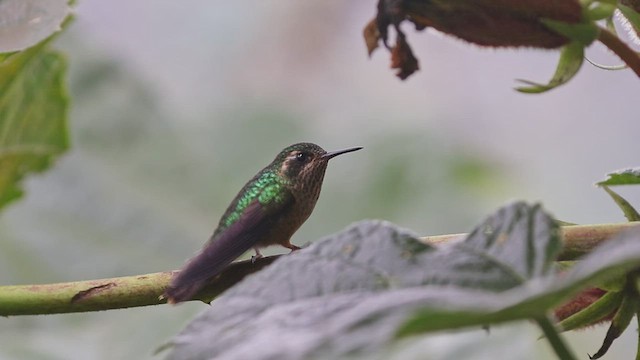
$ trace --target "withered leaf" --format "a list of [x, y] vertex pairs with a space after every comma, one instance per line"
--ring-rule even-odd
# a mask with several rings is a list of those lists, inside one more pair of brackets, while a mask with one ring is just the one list
[[375, 19], [370, 21], [364, 29], [363, 34], [367, 48], [368, 54], [370, 56], [372, 55], [373, 51], [379, 47], [380, 35]]
[[[397, 75], [403, 80], [418, 69], [417, 61], [405, 40], [399, 25], [406, 20], [412, 22], [417, 31], [429, 27], [478, 45], [492, 47], [519, 47], [558, 48], [569, 43], [569, 39], [547, 28], [540, 20], [545, 19], [571, 24], [576, 24], [583, 21], [582, 11], [579, 0], [469, 0], [447, 1], [419, 0], [378, 0], [376, 18], [365, 27], [365, 40], [370, 54], [377, 47], [380, 40], [392, 53], [392, 68], [401, 69]], [[387, 43], [390, 25], [398, 32], [397, 42], [392, 48]], [[377, 26], [377, 32], [373, 30], [374, 22]]]
[[396, 76], [403, 80], [405, 79], [419, 69], [418, 61], [407, 42], [404, 35], [399, 31], [398, 34], [395, 46], [391, 50], [391, 68], [398, 69]]

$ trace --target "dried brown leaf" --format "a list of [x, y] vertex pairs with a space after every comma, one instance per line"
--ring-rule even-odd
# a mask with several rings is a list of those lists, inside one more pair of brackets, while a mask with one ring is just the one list
[[366, 25], [363, 31], [363, 34], [367, 48], [368, 54], [370, 56], [372, 55], [373, 51], [379, 47], [379, 42], [381, 38], [377, 23], [375, 19], [373, 19]]
[[419, 69], [418, 59], [413, 54], [411, 48], [407, 42], [404, 35], [399, 31], [395, 46], [391, 50], [391, 68], [400, 70], [396, 74], [402, 81]]

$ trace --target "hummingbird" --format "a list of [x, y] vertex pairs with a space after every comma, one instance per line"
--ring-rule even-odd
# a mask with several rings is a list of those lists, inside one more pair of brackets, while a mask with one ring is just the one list
[[253, 261], [263, 256], [258, 249], [272, 245], [280, 245], [293, 251], [301, 248], [290, 243], [290, 239], [311, 214], [319, 197], [324, 176], [329, 160], [339, 155], [363, 149], [356, 147], [329, 152], [314, 143], [297, 143], [282, 150], [273, 161], [259, 172], [244, 186], [233, 200], [221, 218], [217, 227], [208, 241], [199, 253], [189, 260], [186, 264], [173, 278], [163, 296], [168, 302], [173, 304], [189, 300], [206, 285], [209, 279], [217, 275], [234, 260], [253, 247], [255, 253]]

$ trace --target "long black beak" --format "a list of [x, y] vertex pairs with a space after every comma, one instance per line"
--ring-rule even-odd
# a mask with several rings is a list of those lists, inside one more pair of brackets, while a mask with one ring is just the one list
[[349, 148], [347, 149], [329, 152], [328, 152], [321, 156], [322, 159], [324, 159], [328, 160], [339, 155], [351, 152], [357, 151], [363, 148], [364, 147], [352, 147], [354, 148]]

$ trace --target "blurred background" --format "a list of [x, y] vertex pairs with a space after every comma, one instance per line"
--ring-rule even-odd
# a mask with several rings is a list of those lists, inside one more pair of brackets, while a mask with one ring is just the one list
[[[6, 209], [0, 218], [0, 284], [46, 283], [141, 274], [178, 268], [204, 244], [225, 209], [242, 185], [286, 146], [299, 141], [313, 141], [328, 150], [364, 145], [365, 150], [331, 161], [315, 213], [292, 239], [298, 246], [341, 230], [352, 222], [367, 218], [386, 219], [423, 235], [466, 232], [497, 207], [516, 198], [541, 203], [559, 219], [583, 224], [626, 221], [606, 194], [592, 185], [610, 171], [638, 165], [640, 124], [637, 104], [640, 82], [630, 70], [610, 72], [586, 64], [569, 84], [543, 95], [524, 95], [513, 90], [517, 78], [545, 82], [552, 76], [559, 53], [553, 51], [501, 49], [483, 49], [432, 31], [416, 33], [409, 25], [404, 28], [422, 69], [403, 83], [394, 76], [387, 51], [380, 48], [368, 59], [361, 33], [364, 26], [375, 14], [375, 0], [304, 2], [292, 0], [269, 0], [248, 2], [83, 0], [76, 6], [77, 20], [55, 44], [70, 58], [71, 125], [72, 149], [49, 171], [26, 181], [26, 197]], [[174, 307], [161, 306], [85, 314], [0, 318], [0, 359], [154, 359], [153, 351], [179, 331], [205, 304], [189, 303]], [[539, 330], [524, 323], [494, 329], [489, 337], [482, 331], [440, 335], [403, 344], [395, 358], [471, 359], [496, 358], [478, 348], [493, 341], [518, 359], [553, 358], [545, 341], [535, 341]], [[595, 353], [606, 331], [606, 326], [568, 335], [576, 351]], [[636, 350], [636, 325], [632, 325], [605, 358], [630, 358]], [[611, 65], [620, 62], [596, 44], [588, 51], [589, 58]], [[640, 202], [640, 190], [621, 188], [620, 193], [637, 206]]]

